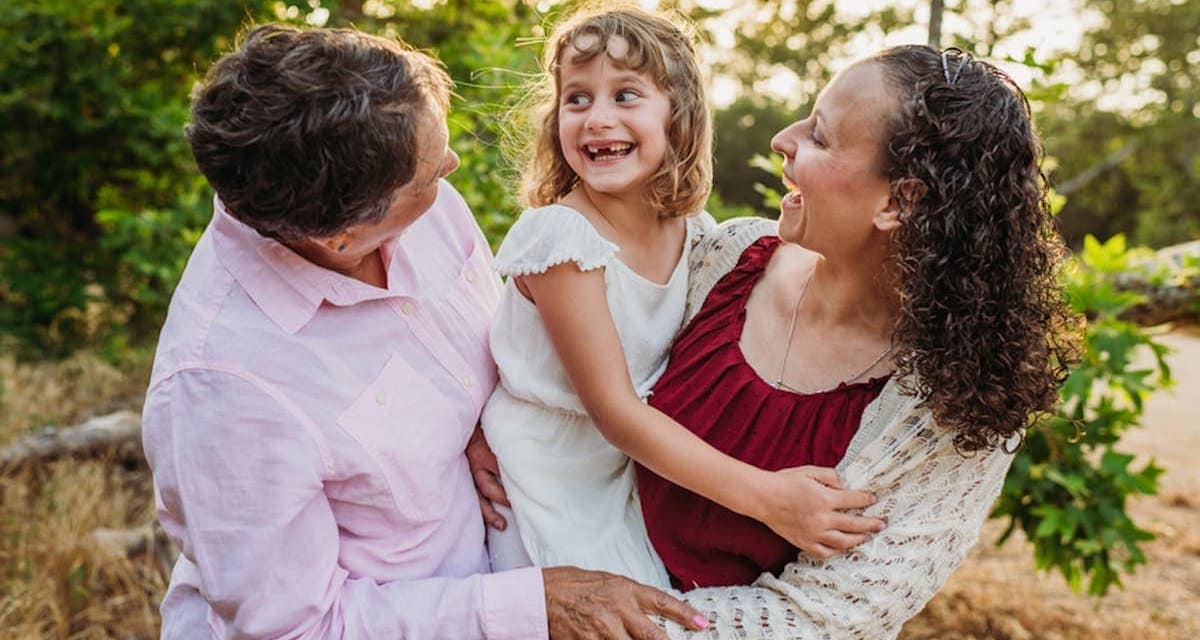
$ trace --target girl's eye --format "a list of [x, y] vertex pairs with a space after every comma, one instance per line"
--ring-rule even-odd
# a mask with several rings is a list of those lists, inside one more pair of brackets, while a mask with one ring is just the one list
[[591, 103], [591, 99], [586, 93], [574, 93], [567, 96], [564, 101], [565, 104], [579, 106], [585, 106]]
[[619, 91], [616, 95], [616, 102], [630, 102], [640, 97], [640, 95], [635, 91], [628, 89]]

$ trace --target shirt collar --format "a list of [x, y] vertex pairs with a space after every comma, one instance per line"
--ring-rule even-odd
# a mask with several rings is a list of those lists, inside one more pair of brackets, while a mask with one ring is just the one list
[[294, 334], [310, 321], [324, 301], [336, 306], [348, 306], [365, 301], [397, 296], [398, 292], [379, 289], [312, 263], [277, 241], [263, 236], [229, 214], [218, 197], [214, 197], [214, 215], [212, 224], [216, 256], [260, 309], [287, 334]]

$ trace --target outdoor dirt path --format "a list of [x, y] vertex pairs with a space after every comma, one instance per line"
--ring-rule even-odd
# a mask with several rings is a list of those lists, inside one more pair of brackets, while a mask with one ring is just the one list
[[1119, 448], [1138, 455], [1135, 469], [1152, 457], [1166, 470], [1160, 480], [1160, 494], [1133, 501], [1128, 510], [1135, 521], [1159, 537], [1145, 547], [1149, 562], [1124, 579], [1125, 588], [1099, 601], [1071, 592], [1059, 574], [1038, 574], [1033, 567], [1031, 547], [1017, 534], [1000, 550], [993, 545], [1004, 527], [1000, 521], [988, 522], [975, 551], [923, 613], [910, 622], [900, 637], [904, 640], [933, 638], [1085, 640], [1200, 640], [1200, 400], [1200, 330], [1178, 330], [1160, 339], [1177, 351], [1168, 359], [1177, 385], [1148, 399], [1142, 427], [1129, 431]]

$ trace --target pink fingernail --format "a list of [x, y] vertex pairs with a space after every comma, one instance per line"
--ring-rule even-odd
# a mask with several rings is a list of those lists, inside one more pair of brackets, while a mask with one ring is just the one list
[[702, 615], [698, 615], [693, 618], [693, 623], [699, 630], [703, 630], [707, 628], [709, 624], [708, 619]]

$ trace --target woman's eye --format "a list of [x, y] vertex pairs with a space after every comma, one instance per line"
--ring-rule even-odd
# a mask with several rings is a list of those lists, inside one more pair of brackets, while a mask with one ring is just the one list
[[579, 106], [585, 106], [591, 103], [591, 99], [587, 94], [581, 93], [574, 93], [567, 96], [564, 101], [565, 104]]
[[619, 91], [616, 95], [616, 102], [628, 102], [638, 98], [641, 96], [635, 91], [627, 89]]
[[808, 137], [818, 148], [825, 148], [826, 145], [822, 139], [818, 137], [815, 129], [811, 130]]

